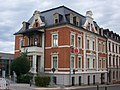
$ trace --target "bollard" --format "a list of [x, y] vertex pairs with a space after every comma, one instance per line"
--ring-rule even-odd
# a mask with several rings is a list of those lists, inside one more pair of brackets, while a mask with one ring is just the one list
[[97, 85], [97, 90], [99, 90], [99, 85]]

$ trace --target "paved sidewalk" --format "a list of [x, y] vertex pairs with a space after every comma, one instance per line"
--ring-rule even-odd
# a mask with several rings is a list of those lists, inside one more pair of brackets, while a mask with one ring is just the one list
[[[83, 86], [79, 86], [65, 87], [60, 86], [48, 87], [37, 87], [32, 85], [31, 88], [29, 84], [11, 84], [9, 89], [12, 90], [67, 90], [80, 89], [90, 88], [94, 88], [98, 86], [97, 85]], [[108, 86], [106, 87], [118, 86], [119, 85], [120, 87], [120, 84], [114, 84], [110, 85], [99, 85], [99, 87], [103, 87]]]

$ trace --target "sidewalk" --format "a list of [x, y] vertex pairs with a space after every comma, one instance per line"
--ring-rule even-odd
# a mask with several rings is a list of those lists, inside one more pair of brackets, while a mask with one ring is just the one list
[[[47, 87], [37, 87], [32, 85], [31, 88], [29, 84], [11, 84], [10, 86], [10, 90], [71, 90], [76, 89], [89, 88], [96, 88], [97, 86], [97, 85], [83, 86], [75, 86], [67, 87], [61, 86]], [[107, 87], [118, 86], [119, 85], [120, 87], [120, 84], [113, 84], [109, 85], [99, 85], [99, 87]]]

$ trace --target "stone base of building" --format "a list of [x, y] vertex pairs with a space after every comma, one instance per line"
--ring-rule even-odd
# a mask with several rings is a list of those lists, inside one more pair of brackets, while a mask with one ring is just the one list
[[49, 75], [52, 79], [55, 84], [60, 85], [70, 86], [73, 85], [73, 86], [76, 85], [91, 85], [106, 84], [107, 82], [107, 73], [82, 73], [68, 74], [60, 73], [56, 73], [52, 74], [54, 73], [48, 73], [50, 74], [46, 73], [46, 75]]

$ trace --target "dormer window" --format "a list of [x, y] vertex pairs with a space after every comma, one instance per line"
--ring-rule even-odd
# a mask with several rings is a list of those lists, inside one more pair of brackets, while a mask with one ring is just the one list
[[76, 16], [74, 17], [73, 18], [73, 24], [77, 26], [79, 26], [79, 18], [80, 17]]
[[73, 14], [70, 14], [70, 23], [73, 24]]
[[54, 15], [54, 23], [57, 24], [59, 23], [59, 15], [60, 14], [56, 13]]
[[90, 32], [90, 23], [88, 23], [88, 29]]
[[79, 17], [76, 17], [76, 25], [79, 26], [79, 23], [80, 21]]

